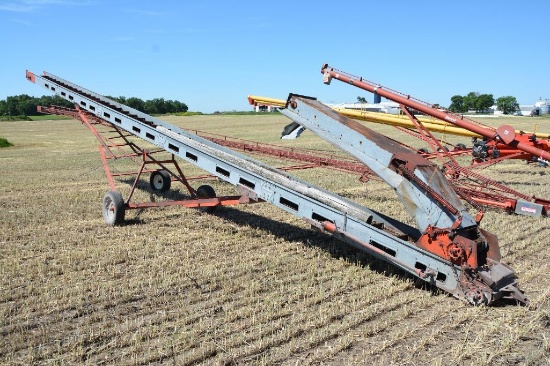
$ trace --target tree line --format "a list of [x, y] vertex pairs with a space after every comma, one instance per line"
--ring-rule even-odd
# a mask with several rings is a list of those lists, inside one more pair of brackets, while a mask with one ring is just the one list
[[139, 98], [135, 97], [131, 97], [127, 98], [123, 96], [118, 97], [106, 96], [108, 98], [142, 112], [150, 115], [157, 114], [166, 114], [184, 112], [188, 112], [188, 107], [185, 103], [175, 100], [166, 100], [163, 98], [156, 98], [149, 100], [143, 100]]
[[[464, 96], [456, 95], [451, 98], [451, 103], [448, 109], [453, 112], [460, 113], [464, 113], [470, 111], [474, 111], [478, 113], [486, 111], [496, 104], [498, 110], [503, 112], [503, 114], [512, 114], [518, 110], [519, 110], [519, 105], [515, 97], [511, 96], [506, 96], [500, 97], [495, 100], [492, 94], [481, 94], [477, 92], [471, 92]], [[356, 101], [359, 103], [367, 103], [366, 97], [358, 96]]]
[[451, 104], [448, 109], [453, 112], [462, 113], [473, 110], [479, 113], [487, 110], [496, 104], [497, 109], [505, 114], [511, 114], [515, 112], [519, 109], [519, 104], [514, 96], [506, 96], [500, 97], [495, 100], [492, 94], [482, 94], [475, 92], [471, 92], [464, 96], [456, 95], [451, 98]]
[[31, 116], [40, 115], [37, 111], [37, 106], [42, 105], [46, 106], [53, 105], [68, 107], [72, 107], [74, 103], [71, 103], [58, 96], [43, 96], [39, 98], [24, 94], [16, 96], [9, 96], [4, 100], [0, 100], [0, 116]]
[[[74, 104], [56, 95], [52, 96], [32, 97], [25, 94], [15, 96], [9, 96], [4, 100], [0, 100], [0, 116], [32, 116], [39, 115], [37, 108], [38, 105], [47, 106], [54, 105], [72, 108]], [[144, 100], [134, 97], [127, 98], [122, 96], [120, 97], [108, 97], [108, 98], [147, 114], [165, 114], [183, 112], [188, 112], [188, 107], [185, 103], [175, 100], [166, 100], [163, 98], [156, 98], [149, 100]]]

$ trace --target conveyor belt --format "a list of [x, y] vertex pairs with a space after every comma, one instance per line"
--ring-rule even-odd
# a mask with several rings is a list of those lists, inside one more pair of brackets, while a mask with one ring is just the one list
[[512, 271], [503, 266], [490, 268], [478, 269], [493, 282], [492, 287], [471, 280], [464, 271], [464, 267], [427, 251], [414, 244], [421, 234], [419, 230], [378, 213], [250, 158], [183, 130], [177, 127], [116, 102], [48, 73], [39, 76], [27, 71], [27, 79], [74, 103], [87, 111], [129, 133], [163, 149], [235, 186], [252, 200], [264, 200], [353, 245], [391, 263], [467, 302], [488, 304], [500, 298], [520, 293], [515, 286], [515, 278]]

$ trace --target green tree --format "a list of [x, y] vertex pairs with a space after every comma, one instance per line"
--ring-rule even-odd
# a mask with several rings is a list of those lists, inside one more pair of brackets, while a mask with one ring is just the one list
[[173, 100], [166, 100], [164, 104], [166, 113], [174, 113], [176, 112], [176, 108], [175, 101]]
[[67, 100], [57, 95], [53, 95], [55, 96], [49, 96], [46, 98], [51, 98], [50, 100], [50, 104], [52, 104], [69, 108], [74, 107], [74, 103]]
[[465, 107], [464, 103], [464, 99], [463, 97], [459, 95], [454, 95], [456, 96], [451, 97], [451, 105], [449, 106], [449, 110], [453, 112], [460, 113], [466, 112], [467, 110]]
[[154, 98], [152, 101], [154, 104], [157, 112], [155, 113], [159, 114], [163, 114], [167, 113], [165, 102], [164, 98]]
[[367, 103], [367, 101], [365, 97], [359, 96], [357, 98], [357, 102], [360, 103]]
[[158, 114], [158, 112], [156, 108], [156, 104], [151, 100], [146, 100], [144, 104], [144, 108], [143, 112], [147, 114]]
[[144, 107], [145, 103], [142, 99], [135, 97], [130, 97], [126, 99], [126, 105], [132, 108], [142, 112], [144, 111]]
[[[74, 104], [57, 95], [43, 96], [39, 98], [34, 97], [25, 94], [7, 97], [6, 100], [0, 100], [0, 115], [17, 116], [22, 116], [37, 115], [37, 105], [48, 106], [52, 105], [73, 108]], [[108, 98], [117, 102], [123, 104], [140, 111], [150, 114], [160, 114], [181, 112], [185, 112], [189, 109], [186, 104], [176, 100], [165, 100], [162, 98], [156, 98], [152, 100], [144, 101], [140, 98], [134, 97], [127, 98], [123, 96], [117, 97], [108, 96]]]
[[26, 116], [35, 115], [37, 114], [37, 98], [32, 98], [28, 97], [30, 98], [24, 100], [20, 100], [20, 101], [18, 105], [18, 115]]
[[465, 111], [472, 110], [476, 110], [477, 102], [477, 101], [479, 94], [478, 92], [471, 92], [464, 96], [463, 99]]
[[188, 111], [188, 107], [185, 103], [175, 100], [173, 102], [173, 107], [175, 108], [174, 112], [186, 112]]
[[165, 102], [165, 106], [166, 112], [164, 113], [171, 113], [186, 112], [187, 110], [187, 106], [183, 103], [176, 100], [166, 100]]
[[497, 109], [505, 114], [510, 114], [515, 112], [519, 109], [519, 105], [515, 97], [511, 96], [502, 96], [504, 97], [499, 97], [496, 101]]
[[492, 106], [493, 106], [495, 102], [492, 94], [480, 94], [477, 99], [476, 102], [476, 111], [478, 112], [482, 112], [488, 109]]
[[21, 100], [25, 100], [25, 97], [29, 97], [26, 95], [23, 95], [19, 96], [10, 96], [6, 98], [6, 107], [7, 115], [12, 116], [20, 115], [19, 110], [20, 110], [19, 105], [21, 101]]

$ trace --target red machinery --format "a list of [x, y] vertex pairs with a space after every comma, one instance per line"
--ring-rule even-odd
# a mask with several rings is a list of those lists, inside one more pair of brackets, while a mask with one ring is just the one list
[[[70, 116], [81, 121], [92, 133], [99, 142], [99, 150], [104, 169], [111, 189], [109, 200], [110, 205], [122, 200], [116, 189], [115, 178], [126, 177], [134, 177], [125, 205], [125, 210], [112, 210], [111, 206], [103, 212], [106, 223], [113, 224], [123, 221], [126, 210], [172, 206], [176, 205], [191, 208], [197, 208], [204, 212], [211, 212], [218, 206], [235, 205], [252, 202], [244, 196], [233, 196], [215, 197], [209, 185], [202, 185], [196, 189], [192, 188], [188, 181], [194, 178], [187, 178], [172, 154], [168, 157], [164, 153], [162, 157], [157, 158], [158, 154], [162, 154], [165, 150], [161, 149], [148, 150], [141, 147], [135, 142], [131, 135], [122, 129], [82, 109], [75, 105], [77, 109], [73, 109], [62, 107], [48, 107], [38, 106], [37, 111], [41, 113], [63, 115]], [[143, 202], [131, 202], [142, 175], [151, 173], [149, 182], [152, 190], [159, 193], [165, 192], [170, 189], [172, 180], [181, 182], [189, 192], [189, 197], [159, 201]], [[121, 159], [132, 159], [139, 167], [134, 171], [114, 171], [109, 163]], [[156, 166], [158, 169], [148, 169], [149, 166]]]
[[550, 143], [546, 140], [538, 139], [536, 134], [529, 135], [517, 133], [512, 126], [504, 125], [497, 128], [482, 125], [461, 115], [452, 113], [430, 104], [372, 82], [362, 78], [351, 75], [324, 64], [320, 72], [324, 75], [324, 84], [330, 84], [331, 80], [335, 79], [373, 93], [398, 103], [403, 111], [415, 125], [421, 137], [431, 145], [442, 161], [445, 174], [454, 184], [455, 188], [461, 197], [471, 203], [503, 208], [520, 214], [533, 215], [547, 215], [550, 211], [550, 200], [529, 196], [518, 192], [459, 165], [440, 143], [422, 124], [414, 115], [415, 111], [425, 114], [481, 135], [483, 140], [475, 142], [472, 151], [474, 157], [481, 161], [491, 158], [502, 160], [508, 158], [520, 158], [547, 164], [550, 160]]
[[512, 126], [506, 125], [495, 128], [484, 126], [459, 114], [455, 114], [420, 100], [374, 83], [362, 78], [351, 75], [324, 64], [321, 70], [324, 76], [324, 83], [328, 85], [333, 78], [373, 93], [392, 101], [399, 103], [404, 113], [408, 115], [416, 126], [421, 123], [411, 114], [414, 110], [460, 127], [478, 134], [483, 137], [483, 142], [487, 147], [480, 148], [476, 158], [484, 159], [489, 157], [510, 156], [516, 158], [536, 160], [546, 163], [550, 162], [550, 143], [546, 140], [537, 139], [537, 135], [518, 134]]

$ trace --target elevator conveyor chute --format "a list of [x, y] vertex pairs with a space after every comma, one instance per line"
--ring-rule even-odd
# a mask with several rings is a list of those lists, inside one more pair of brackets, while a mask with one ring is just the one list
[[[355, 150], [365, 154], [363, 161], [374, 162], [368, 167], [378, 169], [378, 174], [405, 199], [415, 197], [404, 205], [411, 214], [421, 216], [413, 227], [374, 211], [266, 165], [124, 105], [116, 102], [48, 73], [40, 76], [27, 71], [27, 79], [74, 103], [77, 108], [92, 114], [103, 123], [113, 126], [128, 135], [140, 138], [177, 157], [200, 168], [237, 187], [239, 195], [234, 197], [216, 197], [212, 188], [190, 189], [191, 198], [182, 205], [189, 207], [209, 208], [226, 204], [268, 202], [304, 220], [320, 230], [331, 233], [336, 237], [376, 257], [384, 260], [441, 289], [472, 304], [491, 304], [500, 299], [514, 300], [519, 303], [526, 303], [526, 298], [518, 288], [513, 270], [500, 262], [500, 254], [496, 237], [480, 228], [478, 221], [468, 213], [428, 161], [415, 154], [414, 158], [398, 148], [388, 145], [385, 137], [359, 129], [349, 120], [326, 110], [311, 98], [290, 95], [286, 109], [290, 118], [304, 125], [313, 119], [311, 113], [316, 113], [320, 136], [334, 143], [334, 136], [323, 133], [327, 128], [324, 124], [331, 124], [330, 129], [336, 128], [354, 145], [368, 148]], [[110, 181], [111, 191], [107, 193], [103, 202], [104, 214], [115, 224], [124, 219], [124, 210], [134, 208], [129, 199], [123, 200]], [[151, 182], [161, 188], [163, 176], [156, 176], [160, 180]], [[145, 150], [141, 150], [145, 156], [150, 157]], [[312, 125], [305, 126], [313, 131]]]

